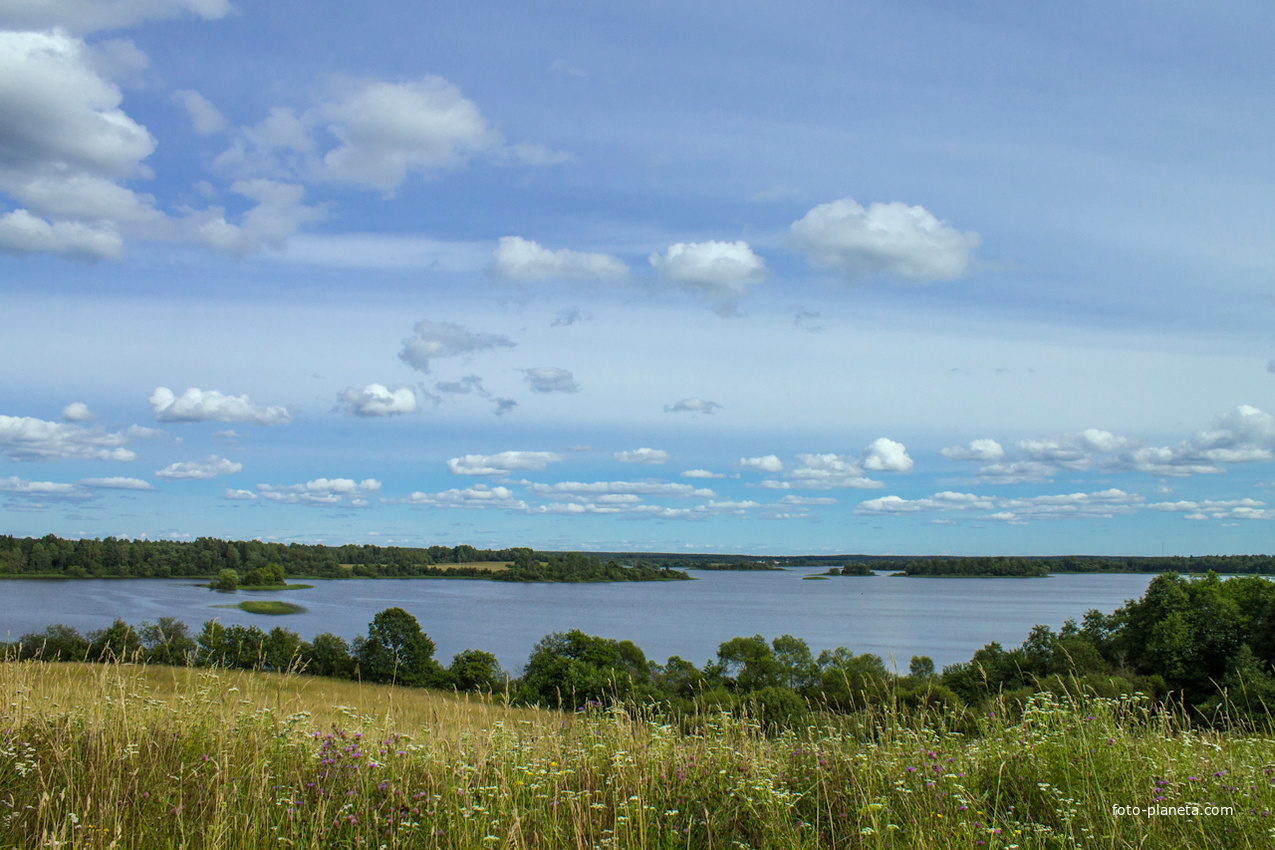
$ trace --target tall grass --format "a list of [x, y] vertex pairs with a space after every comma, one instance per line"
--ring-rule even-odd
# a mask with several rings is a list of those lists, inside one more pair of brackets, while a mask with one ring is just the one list
[[[286, 675], [121, 665], [28, 663], [0, 663], [0, 846], [112, 848], [404, 847], [499, 848], [1090, 848], [1270, 847], [1275, 840], [1275, 743], [1264, 734], [1200, 732], [1139, 699], [1107, 700], [1038, 695], [1021, 708], [999, 706], [978, 721], [978, 734], [958, 732], [943, 714], [910, 715], [888, 708], [767, 735], [761, 718], [711, 713], [673, 724], [633, 706], [568, 714], [507, 707], [502, 702]], [[1199, 806], [1199, 814], [1115, 815], [1112, 806], [1187, 806]], [[1230, 807], [1230, 813], [1209, 815], [1207, 807]]]

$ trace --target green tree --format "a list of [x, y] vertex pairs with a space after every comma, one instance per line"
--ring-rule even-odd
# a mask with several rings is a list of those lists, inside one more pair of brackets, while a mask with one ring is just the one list
[[106, 629], [89, 633], [89, 642], [88, 659], [98, 661], [118, 661], [133, 660], [141, 650], [141, 639], [135, 630], [121, 619], [117, 619]]
[[413, 686], [424, 686], [437, 676], [438, 665], [433, 659], [435, 644], [422, 630], [416, 618], [402, 608], [394, 607], [378, 613], [370, 624], [367, 638], [356, 641], [356, 652], [361, 677], [371, 681], [395, 683]]
[[209, 585], [213, 590], [232, 592], [237, 590], [239, 582], [237, 573], [232, 569], [224, 569], [219, 572], [217, 578]]
[[488, 652], [476, 650], [465, 650], [454, 655], [449, 671], [457, 688], [464, 691], [493, 692], [505, 687], [509, 676], [502, 670], [496, 657]]

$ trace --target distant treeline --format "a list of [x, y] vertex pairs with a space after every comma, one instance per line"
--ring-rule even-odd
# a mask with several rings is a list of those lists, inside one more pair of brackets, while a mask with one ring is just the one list
[[[36, 539], [0, 535], [0, 576], [165, 578], [170, 577], [215, 577], [229, 569], [241, 577], [265, 571], [277, 564], [287, 576], [330, 578], [366, 577], [385, 578], [460, 576], [503, 581], [609, 581], [688, 580], [687, 574], [646, 564], [630, 568], [578, 553], [537, 553], [528, 548], [480, 549], [467, 545], [420, 548], [375, 546], [266, 543], [258, 540], [232, 541], [203, 537], [191, 542], [107, 539], [67, 540], [51, 535]], [[457, 564], [504, 563], [511, 566], [499, 571]]]
[[6, 649], [7, 657], [52, 660], [126, 660], [257, 669], [292, 669], [312, 674], [438, 688], [507, 692], [513, 702], [571, 709], [616, 699], [633, 700], [671, 714], [702, 709], [732, 709], [761, 705], [768, 719], [798, 721], [813, 711], [850, 712], [872, 706], [913, 707], [927, 705], [959, 712], [965, 708], [982, 711], [1000, 696], [1023, 702], [1040, 690], [1082, 689], [1108, 697], [1139, 692], [1189, 708], [1201, 722], [1242, 719], [1271, 723], [1275, 697], [1275, 583], [1256, 576], [1225, 580], [1213, 574], [1197, 580], [1163, 574], [1152, 581], [1145, 595], [1109, 615], [1091, 610], [1079, 624], [1070, 619], [1058, 632], [1036, 625], [1020, 648], [1006, 650], [994, 642], [977, 651], [969, 662], [936, 670], [928, 656], [912, 657], [907, 676], [890, 672], [879, 656], [840, 648], [814, 655], [804, 641], [786, 634], [768, 641], [761, 635], [731, 638], [701, 667], [673, 655], [663, 665], [648, 659], [636, 644], [572, 631], [548, 635], [536, 644], [520, 677], [510, 679], [490, 653], [470, 649], [457, 654], [446, 668], [433, 658], [435, 644], [411, 614], [397, 607], [382, 611], [353, 642], [329, 633], [304, 642], [291, 631], [206, 622], [196, 637], [183, 624], [168, 618], [134, 627], [119, 621], [86, 637], [62, 624], [23, 637]]
[[878, 564], [878, 568], [901, 571], [910, 576], [1043, 576], [1053, 573], [1157, 573], [1200, 574], [1211, 572], [1222, 574], [1267, 574], [1275, 572], [1275, 557], [1264, 555], [1236, 555], [1232, 556], [1162, 557], [1057, 556], [1053, 557], [943, 557], [892, 559]]

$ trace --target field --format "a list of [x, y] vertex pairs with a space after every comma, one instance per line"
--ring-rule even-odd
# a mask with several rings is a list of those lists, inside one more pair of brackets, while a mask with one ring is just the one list
[[[942, 717], [876, 713], [769, 735], [758, 718], [710, 714], [670, 724], [634, 708], [563, 714], [502, 706], [499, 701], [285, 675], [155, 667], [30, 663], [0, 664], [0, 846], [109, 848], [390, 847], [861, 848], [1100, 848], [1269, 847], [1275, 836], [1275, 743], [1266, 735], [1192, 732], [1172, 716], [1154, 715], [1144, 701], [1060, 701], [1040, 695], [1019, 715], [998, 709], [981, 718], [979, 734], [957, 733]], [[1157, 807], [1154, 814], [1116, 814], [1115, 806]]]

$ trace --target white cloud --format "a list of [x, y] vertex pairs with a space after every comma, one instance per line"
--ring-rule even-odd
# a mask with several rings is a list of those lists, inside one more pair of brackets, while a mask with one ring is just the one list
[[1015, 461], [985, 465], [979, 471], [979, 475], [982, 480], [988, 483], [1001, 484], [1012, 484], [1047, 481], [1056, 471], [1056, 467], [1050, 464], [1034, 461]]
[[529, 484], [528, 489], [535, 494], [549, 498], [567, 500], [586, 499], [596, 500], [611, 496], [682, 498], [714, 498], [716, 494], [711, 489], [699, 488], [686, 484], [643, 481], [639, 482], [625, 481], [582, 482], [566, 481], [553, 484]]
[[448, 471], [453, 474], [470, 475], [503, 475], [515, 471], [540, 471], [545, 469], [548, 464], [563, 461], [565, 457], [559, 453], [536, 451], [507, 451], [492, 455], [484, 455], [472, 454], [447, 460]]
[[379, 383], [372, 383], [363, 388], [349, 387], [338, 395], [338, 403], [349, 415], [361, 417], [382, 417], [417, 412], [418, 406], [416, 393], [411, 387], [399, 386], [392, 390]]
[[79, 486], [94, 489], [129, 490], [136, 491], [147, 491], [156, 489], [150, 483], [144, 480], [130, 477], [108, 477], [104, 478], [86, 478], [76, 482]]
[[624, 281], [629, 275], [629, 267], [618, 258], [606, 254], [578, 252], [566, 249], [550, 250], [533, 241], [514, 236], [501, 237], [493, 255], [490, 270], [494, 276], [504, 279], [519, 281], [572, 280], [610, 282]]
[[514, 347], [514, 343], [505, 336], [485, 333], [475, 333], [456, 323], [421, 320], [414, 325], [415, 334], [402, 340], [403, 348], [398, 357], [417, 371], [429, 373], [431, 359], [448, 357], [505, 347]]
[[1077, 493], [1058, 495], [1047, 495], [1025, 498], [997, 500], [997, 507], [1017, 518], [1032, 519], [1102, 518], [1135, 513], [1142, 507], [1145, 500], [1142, 496], [1113, 488], [1095, 493]]
[[613, 452], [613, 459], [619, 462], [645, 464], [662, 464], [668, 462], [671, 456], [667, 451], [644, 447], [634, 450]]
[[173, 93], [173, 100], [185, 108], [191, 120], [192, 127], [195, 133], [201, 135], [208, 135], [224, 131], [228, 125], [226, 118], [215, 106], [199, 93], [193, 90], [178, 90]]
[[710, 415], [723, 407], [718, 403], [696, 397], [690, 397], [678, 401], [671, 405], [664, 405], [664, 413], [679, 413], [683, 412]]
[[1002, 498], [947, 491], [923, 499], [907, 500], [897, 496], [888, 496], [862, 502], [854, 511], [860, 515], [898, 515], [979, 511], [989, 511], [979, 518], [1014, 523], [1019, 523], [1034, 519], [1043, 520], [1085, 518], [1105, 518], [1136, 513], [1144, 506], [1144, 497], [1114, 488], [1094, 493], [1077, 493], [1019, 498]]
[[236, 489], [226, 488], [223, 493], [224, 499], [239, 501], [254, 501], [258, 499], [257, 494], [251, 491], [242, 489]]
[[14, 477], [0, 478], [0, 492], [19, 498], [38, 500], [82, 500], [91, 498], [91, 494], [87, 493], [73, 485], [64, 483], [31, 481]]
[[452, 489], [436, 493], [414, 492], [407, 498], [399, 501], [405, 504], [425, 505], [443, 508], [497, 508], [515, 510], [526, 510], [526, 503], [515, 498], [511, 490], [502, 486], [491, 487], [479, 484], [471, 488], [459, 489]]
[[687, 291], [731, 302], [747, 294], [753, 287], [766, 279], [768, 271], [763, 260], [754, 253], [745, 241], [727, 242], [710, 241], [701, 243], [677, 243], [668, 248], [664, 254], [652, 253], [648, 260], [662, 278]]
[[94, 416], [86, 404], [82, 402], [74, 402], [64, 407], [61, 413], [63, 420], [70, 422], [82, 422], [90, 420], [94, 418]]
[[336, 99], [321, 106], [316, 112], [327, 122], [327, 129], [340, 143], [323, 157], [318, 174], [327, 179], [365, 185], [390, 193], [412, 173], [428, 177], [440, 170], [462, 167], [475, 153], [498, 149], [502, 140], [473, 102], [465, 98], [455, 85], [437, 76], [426, 76], [412, 82], [394, 83], [374, 80], [346, 81]]
[[190, 240], [233, 256], [243, 256], [258, 252], [264, 247], [279, 248], [304, 225], [323, 220], [328, 212], [325, 205], [308, 205], [304, 204], [305, 188], [297, 184], [260, 178], [233, 182], [231, 191], [257, 202], [235, 224], [227, 221], [224, 209], [217, 207], [190, 213], [179, 225]]
[[36, 460], [89, 459], [120, 461], [133, 461], [137, 454], [123, 447], [132, 440], [155, 436], [149, 429], [135, 429], [112, 433], [71, 423], [58, 423], [30, 417], [15, 417], [0, 415], [0, 453], [14, 460]]
[[0, 214], [0, 251], [19, 256], [44, 253], [61, 255], [69, 258], [91, 262], [99, 260], [118, 259], [123, 256], [123, 241], [113, 226], [104, 224], [93, 226], [78, 222], [50, 222], [32, 215], [26, 209]]
[[865, 477], [856, 460], [832, 453], [821, 454], [801, 454], [797, 456], [800, 465], [787, 473], [786, 478], [795, 486], [813, 489], [844, 488], [877, 488], [883, 486], [882, 482]]
[[683, 472], [681, 477], [700, 479], [721, 479], [727, 476], [723, 473], [715, 473], [708, 470], [700, 469], [691, 469]]
[[156, 224], [164, 218], [153, 208], [153, 199], [124, 188], [119, 181], [148, 174], [142, 163], [155, 149], [155, 141], [148, 131], [118, 108], [123, 98], [118, 87], [103, 77], [95, 65], [94, 53], [83, 42], [60, 31], [44, 32], [0, 32], [0, 164], [0, 189], [23, 206], [0, 217], [0, 250], [18, 254], [49, 252], [87, 260], [118, 258], [122, 252], [121, 230]]
[[969, 442], [966, 447], [951, 447], [940, 450], [941, 456], [954, 460], [990, 462], [999, 461], [1004, 458], [1005, 452], [1000, 443], [993, 439], [977, 439]]
[[784, 468], [782, 461], [775, 455], [771, 455], [756, 457], [741, 457], [736, 465], [742, 469], [754, 470], [773, 474], [782, 472]]
[[232, 10], [229, 0], [16, 0], [0, 5], [0, 26], [22, 29], [44, 29], [57, 27], [82, 35], [105, 29], [124, 28], [148, 20], [166, 20], [192, 14], [208, 20], [220, 19]]
[[796, 244], [814, 265], [840, 270], [851, 280], [879, 274], [888, 275], [919, 283], [955, 279], [968, 273], [973, 261], [973, 250], [981, 243], [978, 234], [959, 231], [939, 220], [921, 206], [909, 206], [901, 202], [872, 203], [866, 210], [852, 199], [847, 198], [816, 206], [790, 227]]
[[883, 437], [876, 440], [863, 451], [860, 458], [860, 465], [863, 469], [875, 471], [908, 473], [913, 469], [913, 461], [907, 453], [904, 444]]
[[1275, 509], [1268, 508], [1267, 503], [1249, 498], [1239, 500], [1219, 501], [1208, 500], [1200, 501], [1186, 501], [1153, 503], [1146, 506], [1157, 511], [1186, 513], [1185, 518], [1190, 520], [1225, 519], [1245, 519], [1249, 520], [1268, 519], [1275, 519]]
[[281, 406], [261, 407], [254, 406], [248, 396], [228, 396], [216, 390], [203, 391], [196, 388], [189, 388], [179, 397], [166, 387], [159, 387], [147, 398], [153, 407], [156, 420], [163, 422], [242, 422], [263, 425], [286, 424], [291, 421], [291, 415], [286, 408]]
[[532, 392], [539, 393], [572, 393], [579, 392], [580, 388], [576, 383], [573, 375], [569, 370], [553, 367], [541, 367], [521, 370]]
[[1270, 460], [1275, 454], [1275, 417], [1249, 405], [1240, 405], [1217, 420], [1214, 428], [1197, 431], [1176, 447], [1150, 447], [1129, 452], [1123, 459], [1132, 468], [1155, 475], [1172, 476], [1223, 472], [1225, 464], [1235, 464]]
[[294, 485], [277, 485], [257, 484], [257, 490], [261, 497], [270, 501], [286, 504], [298, 504], [310, 506], [343, 506], [364, 507], [368, 505], [367, 496], [381, 489], [381, 482], [370, 478], [359, 482], [343, 478], [331, 479], [321, 478]]
[[824, 506], [836, 504], [838, 500], [830, 497], [807, 497], [792, 495], [788, 495], [781, 498], [777, 504], [788, 506]]
[[205, 480], [219, 475], [237, 473], [243, 469], [242, 464], [237, 462], [211, 455], [203, 461], [173, 463], [161, 470], [156, 471], [155, 475], [166, 480]]

